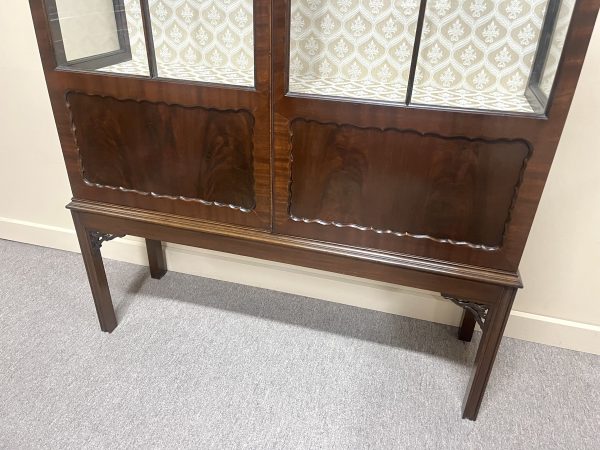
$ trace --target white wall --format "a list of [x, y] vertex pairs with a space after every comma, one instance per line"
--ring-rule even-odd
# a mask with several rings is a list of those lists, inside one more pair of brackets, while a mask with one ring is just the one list
[[[521, 268], [526, 288], [519, 293], [506, 335], [600, 354], [600, 180], [600, 139], [598, 133], [600, 125], [600, 27], [597, 27], [554, 166], [537, 215]], [[44, 80], [27, 2], [13, 2], [10, 15], [0, 14], [0, 39], [9, 44], [0, 47], [0, 137], [0, 237], [75, 251], [77, 247], [69, 215], [64, 207], [71, 197]], [[456, 307], [439, 299], [437, 294], [411, 290], [387, 284], [235, 256], [171, 245], [168, 249], [169, 266], [172, 270], [243, 283], [450, 324], [457, 324], [461, 313]], [[105, 257], [145, 264], [144, 250], [139, 240], [125, 239], [107, 244], [103, 249]]]

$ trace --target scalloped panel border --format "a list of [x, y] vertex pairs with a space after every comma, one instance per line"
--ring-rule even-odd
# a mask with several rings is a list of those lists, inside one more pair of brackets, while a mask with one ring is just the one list
[[[109, 95], [92, 94], [79, 91], [69, 90], [65, 92], [65, 101], [67, 109], [69, 113], [69, 120], [77, 154], [78, 166], [83, 182], [88, 186], [97, 188], [136, 194], [142, 196], [180, 201], [198, 203], [207, 206], [213, 206], [232, 209], [245, 213], [249, 213], [253, 212], [256, 206], [256, 198], [254, 198], [254, 206], [251, 208], [245, 208], [239, 205], [223, 203], [215, 201], [211, 201], [203, 199], [152, 192], [93, 182], [86, 177], [77, 135], [77, 131], [69, 98], [72, 95], [82, 95], [104, 99], [111, 99], [120, 102], [135, 102], [139, 104], [144, 103], [155, 105], [165, 105], [169, 107], [176, 107], [195, 110], [202, 110], [208, 112], [220, 112], [247, 113], [251, 118], [251, 136], [254, 144], [254, 138], [255, 118], [251, 111], [246, 109], [222, 109], [199, 106], [187, 106], [175, 103], [159, 102], [155, 102], [130, 98], [119, 98]], [[255, 196], [254, 187], [254, 167], [252, 163], [251, 167], [253, 182], [253, 191]], [[254, 161], [254, 155], [252, 152], [252, 161]]]
[[[528, 163], [533, 153], [533, 146], [524, 139], [488, 139], [480, 137], [454, 136], [447, 136], [430, 132], [420, 132], [413, 129], [366, 127], [361, 127], [350, 124], [341, 124], [333, 122], [324, 122], [299, 118], [290, 121], [289, 130], [290, 135], [289, 146], [289, 163], [288, 168], [289, 172], [288, 191], [288, 216], [290, 220], [297, 222], [342, 228], [349, 228], [384, 235], [391, 235], [403, 238], [425, 239], [444, 244], [448, 244], [456, 246], [465, 246], [477, 250], [490, 251], [498, 251], [502, 248], [518, 197]], [[341, 128], [346, 127], [359, 130], [395, 131], [402, 133], [408, 133], [424, 137], [432, 137], [447, 140], [463, 140], [471, 142], [498, 143], [521, 143], [527, 147], [528, 152], [523, 162], [507, 214], [502, 235], [501, 242], [498, 246], [492, 246], [466, 241], [457, 240], [446, 237], [433, 236], [425, 234], [387, 229], [379, 229], [374, 227], [351, 223], [345, 223], [315, 218], [298, 217], [291, 212], [292, 197], [294, 149], [293, 144], [294, 138], [293, 125], [298, 122], [313, 123]]]

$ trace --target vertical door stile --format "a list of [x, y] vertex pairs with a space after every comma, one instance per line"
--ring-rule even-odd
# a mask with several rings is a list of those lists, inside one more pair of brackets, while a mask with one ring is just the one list
[[413, 87], [415, 79], [421, 40], [427, 4], [427, 0], [421, 0], [415, 35], [410, 69], [405, 102], [407, 106], [410, 105], [412, 96]]
[[152, 27], [151, 13], [149, 5], [149, 0], [140, 0], [140, 4], [142, 16], [143, 32], [144, 32], [146, 48], [148, 63], [150, 78], [157, 78], [158, 73]]
[[549, 0], [542, 28], [540, 41], [537, 48], [532, 68], [529, 79], [527, 83], [526, 96], [532, 107], [537, 113], [544, 113], [546, 109], [542, 106], [548, 104], [548, 97], [539, 87], [546, 65], [552, 42], [552, 38], [556, 29], [558, 15], [560, 11], [562, 0]]

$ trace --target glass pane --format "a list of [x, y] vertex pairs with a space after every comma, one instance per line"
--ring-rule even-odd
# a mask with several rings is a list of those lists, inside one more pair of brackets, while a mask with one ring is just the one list
[[163, 78], [178, 79], [254, 87], [253, 0], [149, 0], [158, 75]]
[[[540, 99], [529, 95], [531, 70], [545, 59], [541, 45], [546, 28], [544, 23], [551, 0], [435, 0], [427, 3], [412, 100], [414, 104], [433, 105], [474, 109], [522, 112], [539, 112], [544, 108]], [[564, 41], [564, 35], [558, 39]]]
[[292, 0], [291, 4], [289, 88], [290, 92], [397, 102], [405, 101], [420, 1], [413, 0]]
[[539, 84], [540, 89], [547, 99], [549, 97], [553, 85], [566, 37], [574, 7], [575, 0], [562, 0], [558, 13], [554, 29], [550, 43], [546, 61], [540, 77]]
[[[148, 75], [145, 47], [142, 40], [142, 47], [137, 46], [136, 42], [131, 40], [131, 34], [142, 28], [141, 16], [139, 6], [132, 3], [127, 11], [122, 0], [88, 0], [84, 2], [80, 0], [47, 0], [47, 4], [56, 57], [59, 66], [82, 70], [99, 71]], [[133, 66], [132, 62], [138, 50], [142, 56], [139, 64]]]

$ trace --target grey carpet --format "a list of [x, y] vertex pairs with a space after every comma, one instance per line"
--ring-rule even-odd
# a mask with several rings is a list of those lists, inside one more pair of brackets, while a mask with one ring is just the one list
[[600, 357], [506, 338], [503, 343], [477, 423], [460, 419], [462, 399], [477, 345], [456, 341], [455, 328], [302, 297], [174, 273], [157, 282], [149, 278], [145, 267], [105, 260], [120, 326], [110, 335], [99, 331], [80, 255], [0, 240], [0, 447], [8, 449], [51, 448], [181, 448], [326, 449], [459, 448], [600, 448]]

